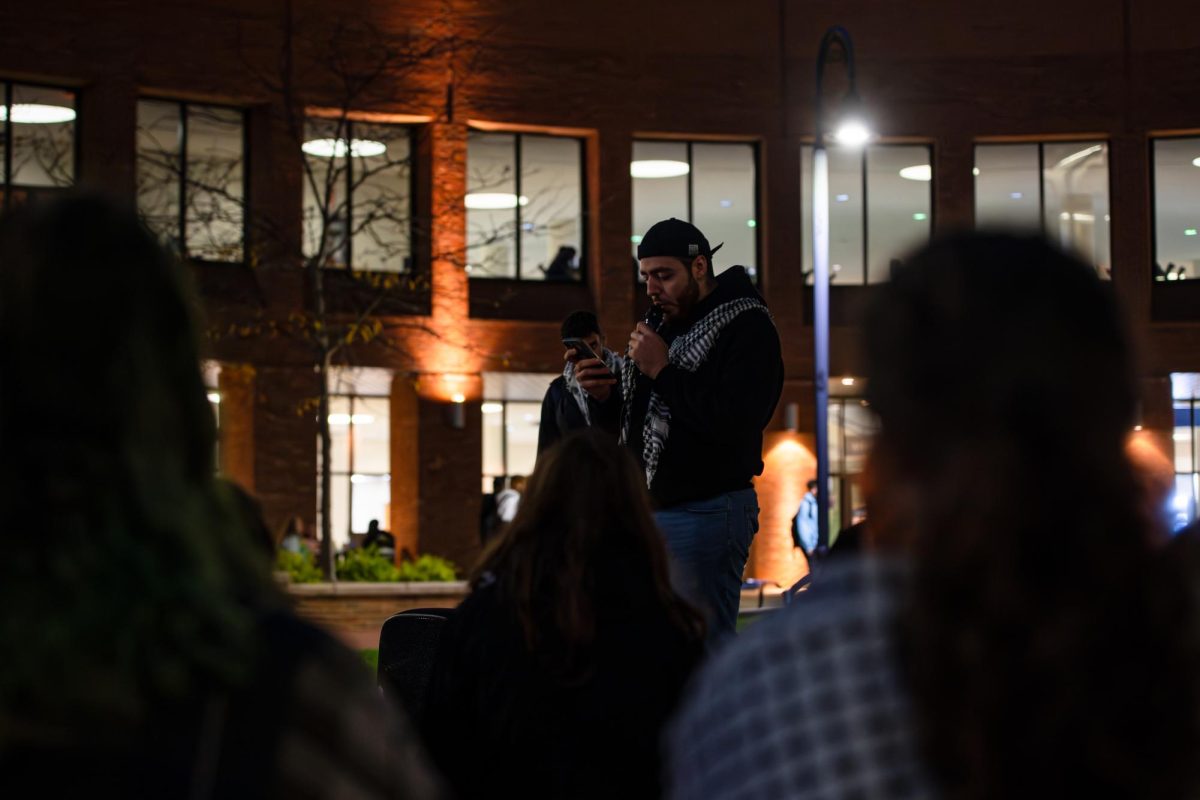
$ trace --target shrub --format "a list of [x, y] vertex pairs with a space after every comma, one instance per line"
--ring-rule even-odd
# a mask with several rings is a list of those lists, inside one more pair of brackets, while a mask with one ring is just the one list
[[444, 558], [433, 555], [426, 554], [419, 556], [416, 560], [403, 562], [399, 567], [400, 576], [399, 580], [406, 581], [422, 581], [447, 582], [457, 580], [457, 569], [453, 563]]
[[307, 583], [318, 582], [323, 579], [312, 555], [306, 551], [296, 552], [279, 549], [276, 556], [276, 570], [287, 572], [292, 583]]
[[401, 580], [400, 572], [389, 558], [379, 554], [377, 548], [373, 547], [349, 550], [341, 557], [336, 568], [338, 580], [365, 582], [392, 582]]

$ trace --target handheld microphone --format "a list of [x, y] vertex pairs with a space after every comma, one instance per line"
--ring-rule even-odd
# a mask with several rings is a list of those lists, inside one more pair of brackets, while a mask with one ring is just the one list
[[657, 304], [652, 304], [644, 316], [643, 322], [652, 328], [656, 333], [663, 324], [664, 316], [663, 310], [661, 306]]

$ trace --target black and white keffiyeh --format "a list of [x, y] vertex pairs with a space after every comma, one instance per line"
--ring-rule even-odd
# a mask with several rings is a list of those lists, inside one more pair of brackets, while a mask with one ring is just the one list
[[[575, 364], [569, 361], [564, 365], [563, 376], [567, 389], [580, 409], [585, 420], [590, 427], [592, 423], [588, 400], [589, 396], [586, 391], [579, 383], [575, 376]], [[614, 376], [622, 376], [625, 364], [625, 358], [606, 348], [602, 348], [600, 355], [603, 362]]]
[[[743, 312], [756, 311], [771, 316], [766, 306], [758, 298], [742, 297], [719, 305], [699, 320], [685, 333], [676, 338], [668, 348], [668, 363], [690, 372], [696, 372], [707, 359], [712, 347], [726, 325]], [[648, 488], [652, 483], [659, 461], [669, 434], [671, 409], [658, 394], [652, 390], [643, 424], [643, 441], [642, 452]], [[622, 375], [623, 405], [621, 424], [621, 443], [629, 443], [632, 424], [632, 404], [638, 369], [632, 359], [626, 359]]]

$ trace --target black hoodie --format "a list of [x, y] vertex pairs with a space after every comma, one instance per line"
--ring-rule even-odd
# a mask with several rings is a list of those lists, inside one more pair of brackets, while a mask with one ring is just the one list
[[[643, 422], [652, 388], [670, 408], [670, 429], [650, 490], [657, 508], [666, 508], [750, 487], [753, 476], [763, 473], [762, 435], [773, 414], [782, 390], [783, 368], [779, 335], [767, 314], [747, 310], [724, 326], [703, 364], [694, 374], [670, 364], [653, 380], [639, 373], [635, 383], [629, 444], [641, 463]], [[676, 326], [669, 323], [659, 332], [668, 344], [717, 306], [742, 297], [761, 299], [743, 268], [735, 265], [716, 277], [717, 287], [693, 308], [688, 320]]]

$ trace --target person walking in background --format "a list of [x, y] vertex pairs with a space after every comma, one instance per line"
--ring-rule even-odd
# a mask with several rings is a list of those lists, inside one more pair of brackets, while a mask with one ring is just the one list
[[389, 712], [355, 655], [291, 614], [270, 578], [266, 542], [247, 529], [248, 509], [214, 480], [215, 421], [206, 398], [184, 273], [129, 211], [93, 197], [67, 197], [18, 210], [0, 221], [0, 366], [0, 525], [0, 641], [6, 643], [0, 689], [0, 782], [11, 796], [84, 797], [436, 797], [442, 793], [410, 729]]
[[817, 489], [818, 483], [814, 478], [806, 482], [806, 490], [797, 512], [792, 521], [792, 532], [794, 546], [802, 549], [806, 557], [811, 557], [818, 545], [818, 525], [817, 514], [818, 508]]
[[1195, 571], [1162, 558], [1142, 483], [1125, 449], [1139, 402], [1130, 346], [1112, 293], [1089, 266], [1035, 238], [963, 233], [929, 245], [881, 286], [865, 325], [868, 398], [882, 425], [868, 463], [869, 556], [830, 560], [811, 590], [778, 615], [756, 625], [702, 671], [671, 734], [671, 796], [678, 798], [838, 798], [1195, 797], [1200, 790], [1195, 754], [1200, 746], [1200, 652]]
[[[571, 431], [591, 426], [595, 417], [599, 416], [599, 401], [586, 392], [577, 375], [577, 370], [584, 376], [607, 377], [612, 385], [616, 385], [616, 376], [621, 374], [623, 359], [605, 347], [605, 338], [594, 313], [587, 311], [574, 311], [565, 318], [560, 327], [561, 340], [581, 339], [599, 359], [589, 360], [569, 347], [564, 357], [565, 363], [563, 373], [552, 381], [544, 396], [541, 411], [537, 449], [539, 455]], [[621, 404], [619, 387], [605, 400], [616, 409]]]
[[638, 244], [639, 271], [646, 281], [647, 293], [663, 319], [660, 329], [644, 321], [631, 334], [622, 382], [621, 439], [639, 459], [656, 508], [656, 519], [682, 574], [688, 595], [707, 612], [712, 644], [734, 634], [744, 568], [758, 524], [758, 500], [751, 480], [763, 470], [762, 451], [763, 431], [771, 419], [782, 390], [783, 370], [779, 337], [769, 312], [743, 267], [735, 266], [715, 276], [711, 259], [716, 250], [695, 226], [674, 218], [654, 224]]
[[516, 516], [521, 500], [522, 493], [525, 488], [526, 480], [524, 476], [517, 475], [510, 478], [509, 487], [500, 492], [496, 499], [496, 512], [501, 524], [510, 523]]
[[660, 733], [703, 650], [703, 618], [670, 587], [666, 552], [653, 518], [641, 471], [631, 455], [608, 434], [584, 429], [567, 436], [538, 462], [515, 520], [473, 573], [471, 594], [452, 615], [442, 634], [423, 723], [429, 750], [462, 798], [501, 797], [586, 798], [655, 797], [660, 792]]

